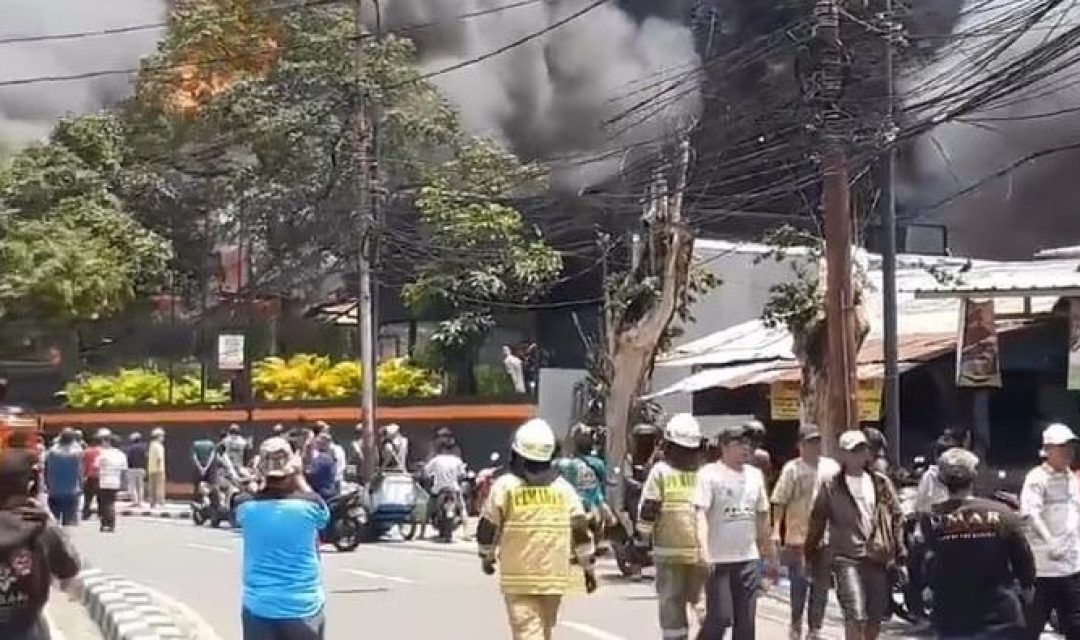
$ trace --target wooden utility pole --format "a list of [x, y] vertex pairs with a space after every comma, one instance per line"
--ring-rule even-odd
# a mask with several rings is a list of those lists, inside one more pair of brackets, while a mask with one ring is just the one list
[[896, 22], [893, 15], [893, 0], [885, 0], [884, 6], [885, 30], [883, 60], [885, 83], [885, 141], [887, 147], [882, 155], [880, 169], [881, 191], [882, 262], [883, 331], [885, 434], [889, 442], [893, 463], [899, 465], [901, 461], [900, 392], [897, 283], [896, 278], [897, 256], [897, 232], [895, 186], [896, 143], [894, 79], [894, 48], [896, 40]]
[[844, 115], [838, 106], [843, 90], [843, 59], [838, 0], [818, 0], [815, 6], [817, 33], [821, 48], [818, 95], [823, 139], [823, 183], [822, 196], [825, 221], [826, 269], [826, 312], [827, 334], [826, 378], [828, 382], [829, 424], [819, 425], [826, 433], [826, 447], [832, 449], [839, 433], [858, 427], [856, 395], [857, 385], [856, 337], [857, 323], [852, 278], [852, 245], [853, 223], [845, 143]]
[[364, 54], [362, 8], [363, 0], [357, 0], [355, 17], [356, 37], [354, 44], [354, 59], [356, 86], [355, 124], [359, 178], [355, 216], [357, 223], [357, 262], [358, 268], [357, 325], [362, 391], [361, 395], [363, 467], [361, 474], [365, 481], [370, 480], [377, 467], [376, 431], [377, 427], [377, 406], [375, 336], [376, 329], [374, 297], [372, 293], [371, 266], [377, 197], [376, 190], [378, 169], [374, 155], [374, 122], [369, 113], [369, 98], [364, 87], [363, 76]]

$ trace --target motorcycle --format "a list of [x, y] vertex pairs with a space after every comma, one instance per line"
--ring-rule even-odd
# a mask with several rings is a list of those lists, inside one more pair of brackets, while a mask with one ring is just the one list
[[320, 543], [331, 544], [340, 552], [353, 552], [367, 536], [370, 522], [368, 512], [364, 504], [363, 494], [360, 487], [355, 487], [336, 496], [328, 501], [327, 506], [330, 512], [329, 524], [319, 533]]
[[433, 514], [433, 523], [438, 534], [438, 540], [447, 543], [452, 542], [454, 531], [460, 526], [461, 522], [457, 492], [452, 489], [443, 489], [434, 497], [435, 507]]
[[204, 481], [199, 483], [199, 489], [191, 505], [193, 523], [198, 526], [208, 523], [215, 528], [220, 527], [223, 522], [229, 522], [235, 526], [235, 514], [234, 509], [236, 496], [240, 493], [240, 488], [235, 481], [212, 483]]

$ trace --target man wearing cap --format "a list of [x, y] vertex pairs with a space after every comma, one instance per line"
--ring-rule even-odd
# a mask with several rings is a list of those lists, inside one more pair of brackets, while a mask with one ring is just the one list
[[[865, 434], [857, 429], [843, 432], [839, 439], [842, 470], [821, 485], [812, 510], [805, 545], [805, 556], [808, 566], [817, 566], [824, 551], [829, 554], [838, 597], [843, 612], [846, 640], [874, 640], [879, 636], [881, 623], [891, 615], [891, 573], [903, 574], [906, 566], [906, 552], [903, 543], [900, 505], [892, 485], [884, 475], [870, 470], [874, 455]], [[822, 548], [828, 530], [828, 549]]]
[[151, 507], [159, 507], [165, 504], [167, 478], [166, 473], [166, 453], [164, 443], [165, 431], [159, 427], [152, 430], [147, 456], [147, 472], [149, 501]]
[[763, 556], [769, 559], [769, 573], [775, 577], [775, 563], [769, 525], [769, 505], [763, 473], [749, 463], [753, 449], [753, 442], [745, 427], [728, 427], [719, 434], [721, 460], [706, 465], [699, 471], [691, 501], [696, 513], [698, 543], [701, 555], [709, 569], [705, 587], [706, 614], [698, 640], [722, 640], [731, 627], [733, 640], [752, 640], [755, 636], [757, 598], [762, 584], [757, 564]]
[[78, 504], [82, 473], [82, 456], [75, 439], [75, 431], [70, 428], [65, 428], [45, 458], [45, 483], [48, 494], [48, 506], [55, 519], [65, 526], [75, 526], [78, 522]]
[[954, 447], [961, 447], [962, 443], [954, 436], [951, 430], [946, 430], [935, 442], [932, 453], [933, 462], [920, 479], [915, 498], [914, 508], [917, 514], [930, 513], [933, 507], [944, 502], [949, 499], [948, 490], [940, 480], [937, 462], [942, 453]]
[[237, 514], [243, 540], [243, 583], [242, 618], [243, 640], [323, 640], [325, 625], [324, 607], [326, 600], [318, 551], [318, 532], [327, 525], [330, 515], [325, 503], [308, 485], [303, 476], [301, 457], [284, 438], [268, 438], [259, 450], [259, 472], [265, 479], [265, 489], [239, 503]]
[[105, 532], [115, 532], [116, 524], [116, 503], [119, 492], [123, 486], [123, 479], [128, 467], [127, 457], [117, 446], [118, 438], [110, 433], [106, 433], [100, 437], [101, 445], [101, 450], [96, 460], [98, 480], [98, 496], [100, 531]]
[[1062, 629], [1069, 640], [1080, 638], [1080, 486], [1070, 468], [1073, 459], [1076, 436], [1065, 424], [1052, 424], [1042, 434], [1044, 462], [1027, 473], [1021, 494], [1021, 512], [1028, 520], [1030, 536], [1029, 540], [1035, 556], [1037, 576], [1034, 601], [1028, 622], [1030, 637], [1037, 639], [1052, 612], [1056, 612]]
[[987, 640], [1009, 640], [1025, 637], [1025, 626], [1023, 612], [1025, 597], [1034, 587], [1036, 572], [1032, 553], [1025, 538], [1020, 518], [1003, 504], [973, 497], [973, 489], [978, 470], [979, 457], [965, 449], [954, 447], [944, 452], [937, 461], [938, 476], [948, 492], [947, 499], [921, 516], [916, 530], [912, 561], [924, 564], [920, 571], [933, 595], [932, 627], [940, 639], [977, 638]]
[[821, 432], [815, 425], [805, 425], [799, 429], [799, 456], [784, 465], [772, 494], [773, 514], [773, 541], [781, 550], [782, 561], [789, 569], [791, 614], [790, 636], [792, 640], [801, 640], [803, 627], [803, 616], [809, 594], [808, 629], [807, 640], [820, 640], [828, 594], [828, 581], [823, 579], [808, 580], [804, 555], [804, 547], [811, 511], [821, 483], [840, 472], [840, 466], [832, 459], [821, 455]]

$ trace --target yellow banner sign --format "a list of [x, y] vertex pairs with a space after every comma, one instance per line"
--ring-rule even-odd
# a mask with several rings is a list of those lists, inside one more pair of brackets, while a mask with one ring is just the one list
[[[801, 384], [796, 381], [780, 381], [770, 385], [770, 398], [771, 418], [775, 421], [796, 421], [800, 420], [801, 398]], [[879, 377], [872, 379], [859, 380], [857, 394], [858, 418], [860, 422], [879, 422], [881, 414], [883, 383]]]

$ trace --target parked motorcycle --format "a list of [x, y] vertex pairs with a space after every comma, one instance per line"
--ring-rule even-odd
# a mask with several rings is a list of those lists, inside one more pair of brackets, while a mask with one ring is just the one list
[[320, 543], [331, 544], [340, 552], [351, 552], [355, 550], [368, 534], [370, 522], [368, 512], [365, 506], [362, 488], [356, 487], [341, 493], [328, 501], [327, 506], [330, 512], [330, 518], [328, 524], [320, 533]]

